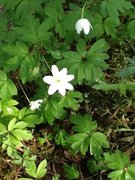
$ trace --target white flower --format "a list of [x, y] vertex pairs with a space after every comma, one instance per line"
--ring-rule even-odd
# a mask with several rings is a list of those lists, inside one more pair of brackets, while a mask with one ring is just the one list
[[58, 89], [58, 91], [63, 97], [66, 93], [66, 89], [69, 90], [73, 90], [73, 86], [68, 82], [74, 79], [74, 75], [67, 75], [67, 68], [63, 68], [60, 72], [57, 66], [56, 65], [52, 65], [52, 75], [54, 76], [45, 76], [43, 79], [44, 82], [50, 85], [48, 92], [49, 96], [50, 95], [54, 94]]
[[91, 23], [87, 20], [89, 19], [83, 18], [81, 19], [80, 19], [76, 22], [75, 26], [75, 30], [76, 29], [78, 34], [80, 34], [81, 30], [82, 31], [87, 35], [90, 31], [92, 28], [93, 30]]
[[30, 109], [32, 110], [39, 109], [39, 107], [40, 107], [42, 102], [44, 101], [42, 100], [37, 100], [35, 101], [31, 101], [30, 104]]

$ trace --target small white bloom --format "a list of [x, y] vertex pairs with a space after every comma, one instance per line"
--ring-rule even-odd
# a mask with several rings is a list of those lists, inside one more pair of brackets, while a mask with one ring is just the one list
[[74, 79], [74, 75], [67, 75], [67, 68], [63, 68], [60, 72], [57, 66], [56, 65], [52, 65], [52, 75], [54, 76], [45, 76], [43, 79], [44, 82], [50, 85], [48, 92], [49, 96], [50, 95], [54, 94], [58, 89], [58, 91], [63, 97], [66, 93], [66, 89], [69, 90], [73, 90], [73, 86], [68, 82]]
[[80, 34], [81, 31], [83, 31], [86, 35], [89, 34], [90, 30], [93, 29], [91, 23], [87, 20], [89, 19], [83, 18], [81, 19], [80, 19], [76, 22], [75, 26], [75, 30], [76, 29], [78, 34]]
[[31, 101], [30, 104], [30, 109], [32, 110], [39, 109], [39, 107], [40, 107], [42, 102], [44, 101], [42, 100], [37, 100], [35, 101]]

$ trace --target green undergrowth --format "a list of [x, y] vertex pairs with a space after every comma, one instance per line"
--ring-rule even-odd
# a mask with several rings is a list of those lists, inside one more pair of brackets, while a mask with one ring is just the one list
[[[83, 180], [97, 180], [101, 179], [108, 180], [135, 180], [135, 147], [134, 143], [135, 123], [135, 35], [135, 5], [134, 1], [126, 0], [88, 0], [87, 2], [84, 0], [37, 0], [0, 0], [0, 180], [68, 180], [72, 179]], [[82, 30], [79, 35], [75, 25], [81, 19], [87, 19], [88, 33]], [[49, 83], [47, 78], [50, 78]]]

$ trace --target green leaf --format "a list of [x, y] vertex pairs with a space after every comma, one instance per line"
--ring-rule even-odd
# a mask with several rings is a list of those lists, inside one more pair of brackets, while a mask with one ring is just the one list
[[104, 32], [104, 27], [103, 18], [100, 14], [96, 13], [93, 14], [93, 19], [92, 23], [93, 29], [90, 33], [90, 37], [92, 38], [96, 37], [98, 39], [103, 36]]
[[[125, 177], [123, 170], [116, 170], [118, 171], [114, 171], [110, 173], [109, 173], [108, 177], [113, 180], [126, 180]], [[128, 178], [128, 180], [129, 180], [129, 179]]]
[[109, 45], [108, 44], [105, 40], [106, 39], [101, 39], [97, 41], [93, 44], [88, 53], [88, 55], [90, 55], [94, 53], [102, 53], [108, 50], [109, 49]]
[[[75, 152], [76, 153], [80, 150], [82, 154], [84, 154], [85, 155], [88, 149], [88, 143], [87, 145], [88, 140], [87, 142], [88, 134], [84, 133], [78, 133], [76, 134], [75, 134], [69, 137], [68, 142], [69, 143], [70, 143], [72, 148]], [[86, 142], [85, 146], [84, 147], [84, 142]]]
[[23, 129], [27, 127], [27, 123], [22, 122], [18, 122], [14, 125], [14, 129]]
[[111, 35], [114, 39], [116, 37], [117, 29], [116, 31], [117, 23], [110, 17], [109, 17], [105, 19], [104, 23], [104, 27], [107, 34], [107, 35]]
[[135, 179], [135, 173], [134, 168], [135, 170], [135, 164], [130, 164], [127, 169], [126, 173], [125, 174], [125, 179], [131, 180]]
[[14, 128], [16, 122], [16, 118], [14, 118], [9, 122], [8, 127], [8, 131], [12, 131]]
[[14, 56], [20, 56], [25, 57], [28, 53], [28, 48], [24, 43], [20, 42], [16, 42], [16, 44], [14, 45], [9, 44], [5, 44], [2, 48], [3, 51], [7, 53], [9, 54], [7, 55]]
[[86, 53], [86, 43], [84, 39], [79, 39], [79, 40], [76, 47], [79, 54], [83, 57], [85, 57]]
[[2, 124], [0, 122], [0, 135], [5, 134], [7, 131], [6, 127]]
[[36, 178], [39, 179], [43, 177], [43, 175], [44, 177], [47, 171], [46, 167], [47, 165], [47, 161], [45, 160], [43, 160], [39, 165], [37, 169], [37, 173]]
[[30, 133], [26, 130], [18, 129], [14, 129], [16, 130], [12, 130], [12, 135], [18, 139], [19, 141], [28, 140], [32, 139], [33, 137], [31, 133]]
[[21, 64], [20, 69], [20, 74], [22, 82], [25, 83], [27, 81], [31, 81], [36, 79], [38, 75], [39, 71], [38, 63], [36, 63], [34, 57], [32, 55], [28, 55], [28, 57], [27, 55]]
[[129, 156], [125, 154], [120, 151], [117, 150], [116, 152], [112, 154], [107, 153], [103, 154], [105, 155], [105, 160], [107, 164], [107, 167], [114, 170], [121, 170], [128, 165], [129, 165], [130, 161], [130, 160]]
[[33, 17], [29, 18], [23, 23], [25, 24], [22, 24], [22, 27], [17, 27], [16, 26], [15, 31], [23, 42], [27, 42], [36, 43], [37, 41], [38, 32], [38, 28], [40, 24], [38, 19], [36, 19]]
[[97, 125], [96, 121], [92, 121], [92, 118], [90, 116], [86, 115], [84, 117], [80, 116], [73, 115], [72, 117], [71, 115], [71, 119], [70, 117], [72, 123], [76, 125], [74, 127], [73, 125], [73, 130], [76, 132], [82, 133], [86, 133], [90, 134], [97, 129]]
[[60, 119], [63, 114], [63, 107], [60, 105], [59, 105], [58, 101], [60, 101], [58, 96], [56, 95], [51, 96], [48, 100], [47, 98], [45, 101], [44, 114], [44, 116], [49, 124], [52, 125], [54, 120], [56, 119], [54, 118]]
[[67, 132], [64, 130], [60, 129], [56, 135], [55, 137], [55, 141], [57, 145], [61, 145], [64, 146], [68, 143], [66, 141], [68, 137], [68, 136]]
[[12, 95], [16, 95], [17, 94], [17, 90], [16, 87], [12, 81], [13, 80], [8, 79], [6, 74], [2, 71], [0, 71], [0, 99], [1, 97], [3, 101], [4, 99], [5, 101], [10, 99]]
[[107, 137], [102, 133], [98, 132], [94, 132], [91, 136], [90, 141], [90, 152], [92, 155], [93, 153], [95, 157], [98, 156], [96, 157], [101, 156], [99, 155], [103, 152], [102, 151], [103, 146], [104, 148], [108, 148], [109, 146], [109, 142], [107, 141]]
[[117, 90], [119, 86], [119, 84], [110, 84], [100, 80], [100, 82], [98, 79], [98, 84], [93, 85], [92, 87], [97, 90], [109, 91], [112, 90]]
[[22, 121], [26, 123], [27, 125], [27, 127], [35, 127], [36, 124], [40, 124], [42, 120], [43, 119], [39, 118], [39, 116], [35, 114], [29, 114], [25, 115], [22, 119]]
[[28, 165], [26, 169], [25, 167], [26, 172], [28, 175], [33, 177], [36, 178], [37, 169], [36, 166], [35, 162], [31, 161], [30, 161], [26, 164]]
[[82, 100], [82, 94], [80, 92], [76, 92], [70, 91], [65, 95], [67, 96], [62, 97], [60, 101], [59, 100], [59, 104], [63, 109], [63, 107], [70, 108], [73, 110], [78, 110], [79, 106], [79, 102], [83, 101]]
[[120, 12], [123, 13], [124, 13], [126, 9], [132, 9], [133, 7], [131, 3], [132, 2], [130, 2], [126, 0], [118, 0], [120, 1], [114, 0], [104, 0], [106, 1], [102, 1], [101, 6], [101, 11], [104, 16], [107, 15], [113, 19], [116, 23], [119, 23], [119, 16]]
[[135, 32], [134, 34], [135, 26], [135, 20], [131, 20], [133, 21], [130, 21], [127, 27], [127, 32], [130, 37], [130, 38], [135, 39]]
[[67, 165], [69, 164], [64, 164], [64, 170], [66, 174], [66, 175], [68, 178], [69, 179], [78, 179], [79, 177], [79, 172], [76, 167], [77, 166], [72, 165], [72, 166]]
[[[68, 68], [70, 73], [73, 74], [76, 78], [73, 82], [81, 84], [86, 80], [90, 83], [92, 83], [98, 79], [102, 79], [104, 78], [104, 74], [101, 69], [105, 69], [109, 66], [103, 61], [108, 58], [108, 55], [106, 53], [109, 47], [107, 43], [104, 39], [101, 39], [94, 43], [86, 54], [85, 57], [81, 55], [74, 51], [71, 51], [65, 52], [62, 54], [64, 58], [64, 59], [58, 61], [58, 65], [63, 68], [66, 67]], [[84, 56], [84, 53], [83, 54]]]

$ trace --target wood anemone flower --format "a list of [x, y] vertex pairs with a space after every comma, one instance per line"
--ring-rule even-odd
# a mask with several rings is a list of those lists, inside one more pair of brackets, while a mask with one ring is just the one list
[[52, 75], [53, 76], [45, 76], [43, 79], [44, 82], [50, 85], [48, 90], [48, 94], [50, 95], [54, 94], [57, 90], [63, 97], [66, 94], [66, 90], [73, 90], [73, 86], [68, 82], [74, 79], [74, 75], [67, 75], [67, 68], [63, 68], [63, 69], [59, 71], [58, 67], [56, 65], [52, 65], [51, 69]]
[[39, 107], [40, 107], [42, 102], [44, 101], [42, 100], [38, 100], [34, 101], [30, 101], [30, 109], [33, 110], [39, 109]]
[[88, 35], [91, 29], [93, 29], [92, 25], [91, 24], [88, 20], [89, 19], [83, 18], [81, 19], [80, 19], [76, 22], [75, 26], [75, 30], [76, 29], [78, 34], [82, 33], [80, 32], [82, 31], [86, 34], [84, 35]]

